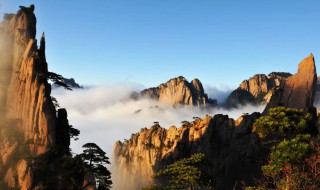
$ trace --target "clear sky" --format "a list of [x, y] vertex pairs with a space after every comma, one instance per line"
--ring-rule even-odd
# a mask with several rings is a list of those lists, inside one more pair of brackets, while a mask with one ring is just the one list
[[157, 85], [173, 77], [182, 75], [188, 79], [199, 78], [205, 85], [237, 87], [241, 81], [258, 73], [269, 73], [273, 71], [279, 71], [296, 72], [298, 63], [312, 52], [317, 62], [320, 58], [320, 0], [314, 0], [225, 0], [100, 0], [89, 1], [79, 0], [75, 1], [69, 0], [0, 0], [0, 13], [11, 12], [16, 12], [19, 5], [26, 5], [35, 4], [38, 23], [37, 31], [39, 36], [45, 31], [47, 43], [47, 59], [50, 70], [68, 77], [74, 77], [80, 84], [102, 84], [118, 82], [135, 82], [143, 84], [148, 87]]

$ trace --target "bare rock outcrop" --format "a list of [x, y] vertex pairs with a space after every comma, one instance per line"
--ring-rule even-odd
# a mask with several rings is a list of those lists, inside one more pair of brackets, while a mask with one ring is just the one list
[[242, 105], [250, 103], [253, 104], [265, 104], [269, 102], [272, 95], [276, 87], [280, 86], [286, 79], [288, 77], [292, 75], [290, 73], [280, 72], [273, 72], [268, 75], [268, 76], [264, 74], [259, 74], [255, 75], [249, 79], [242, 82], [237, 89], [232, 92], [231, 93], [227, 98], [225, 103], [227, 107], [237, 107], [238, 105]]
[[259, 158], [261, 154], [257, 138], [251, 132], [253, 123], [260, 114], [255, 113], [251, 115], [243, 115], [236, 121], [230, 118], [226, 115], [216, 115], [212, 117], [208, 116], [204, 118], [197, 118], [192, 122], [184, 122], [180, 129], [173, 126], [168, 129], [164, 129], [158, 125], [154, 125], [149, 129], [144, 129], [137, 133], [132, 135], [130, 139], [123, 142], [118, 141], [115, 145], [114, 150], [115, 158], [118, 169], [126, 180], [136, 181], [139, 179], [140, 184], [136, 184], [138, 189], [152, 181], [151, 176], [160, 169], [176, 160], [187, 157], [199, 152], [204, 153], [212, 159], [214, 164], [212, 168], [208, 168], [209, 173], [214, 176], [218, 187], [229, 189], [234, 187], [239, 188], [241, 184], [235, 185], [236, 181], [245, 181], [249, 184], [253, 182], [253, 174], [260, 175], [260, 167]]
[[271, 108], [278, 106], [283, 106], [293, 108], [302, 109], [306, 112], [315, 112], [313, 107], [314, 101], [317, 85], [317, 76], [315, 63], [314, 58], [311, 53], [310, 56], [306, 58], [299, 64], [298, 71], [296, 74], [286, 79], [284, 83], [282, 83], [272, 96], [270, 101], [267, 105], [263, 113], [265, 114]]
[[167, 82], [157, 87], [144, 90], [140, 93], [143, 97], [149, 97], [157, 100], [161, 103], [169, 104], [176, 107], [180, 105], [199, 106], [197, 107], [206, 106], [210, 105], [214, 106], [218, 103], [215, 100], [209, 99], [207, 95], [204, 91], [202, 84], [198, 79], [193, 79], [190, 83], [183, 77], [181, 76], [176, 78], [171, 79]]
[[262, 74], [259, 74], [254, 76], [248, 80], [243, 81], [240, 85], [239, 88], [249, 92], [255, 97], [257, 97], [262, 93], [267, 93], [270, 89], [274, 87], [271, 82], [267, 81], [269, 80], [267, 76]]
[[62, 175], [61, 165], [67, 160], [72, 158], [69, 151], [70, 140], [69, 133], [69, 125], [67, 117], [66, 110], [62, 109], [57, 112], [51, 98], [51, 85], [47, 82], [48, 78], [48, 68], [45, 53], [45, 39], [44, 35], [41, 37], [39, 49], [37, 46], [36, 33], [36, 18], [34, 14], [35, 7], [32, 4], [29, 8], [21, 6], [19, 11], [15, 14], [5, 14], [4, 18], [0, 26], [0, 63], [1, 67], [0, 82], [0, 100], [1, 104], [0, 111], [1, 116], [0, 127], [0, 185], [1, 189], [21, 189], [25, 190], [36, 189], [46, 189], [50, 188], [63, 189], [71, 187], [71, 181], [67, 182], [62, 179]]

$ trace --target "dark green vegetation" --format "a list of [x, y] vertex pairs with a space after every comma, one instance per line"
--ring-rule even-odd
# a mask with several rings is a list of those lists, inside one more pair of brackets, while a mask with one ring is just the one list
[[47, 72], [45, 76], [44, 76], [47, 80], [51, 80], [54, 84], [61, 86], [68, 90], [72, 90], [70, 86], [66, 83], [64, 82], [67, 80], [69, 80], [63, 77], [63, 76], [53, 72]]
[[272, 72], [267, 76], [279, 76], [284, 78], [288, 78], [288, 77], [292, 76], [292, 74], [287, 72]]
[[214, 180], [206, 173], [205, 168], [210, 166], [210, 162], [206, 156], [201, 153], [192, 155], [190, 158], [185, 158], [175, 162], [169, 165], [165, 168], [161, 170], [153, 176], [155, 180], [159, 182], [148, 188], [145, 188], [145, 190], [170, 189], [174, 190], [185, 189], [195, 189], [202, 188], [211, 189], [213, 188]]
[[277, 107], [275, 108], [271, 108], [266, 116], [263, 116], [256, 120], [252, 131], [258, 134], [259, 138], [264, 139], [268, 136], [277, 135], [281, 137], [286, 139], [291, 138], [298, 134], [305, 132], [308, 128], [308, 124], [312, 118], [311, 114], [304, 114], [302, 110], [295, 109], [293, 108]]
[[248, 187], [245, 189], [284, 189], [288, 190], [297, 189], [308, 189], [313, 190], [320, 189], [320, 158], [318, 142], [315, 137], [312, 137], [308, 130], [313, 127], [311, 124], [312, 118], [311, 114], [304, 114], [302, 110], [282, 107], [270, 108], [268, 115], [263, 116], [256, 120], [253, 128], [253, 132], [257, 133], [262, 142], [269, 150], [269, 155], [266, 163], [262, 167], [262, 171], [264, 175], [263, 179], [259, 180], [259, 187]]
[[109, 159], [106, 155], [106, 154], [99, 146], [94, 143], [87, 143], [82, 147], [84, 148], [83, 153], [82, 153], [78, 155], [90, 169], [93, 173], [95, 178], [98, 185], [98, 190], [105, 190], [110, 189], [112, 184], [111, 177], [111, 173], [107, 170], [106, 165], [106, 164], [110, 164]]

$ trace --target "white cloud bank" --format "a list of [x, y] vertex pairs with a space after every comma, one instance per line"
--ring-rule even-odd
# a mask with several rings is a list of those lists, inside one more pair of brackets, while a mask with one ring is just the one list
[[[215, 109], [208, 111], [202, 111], [188, 107], [181, 107], [176, 109], [165, 105], [158, 105], [156, 101], [148, 99], [141, 99], [137, 101], [128, 99], [131, 92], [139, 90], [141, 86], [134, 84], [122, 84], [117, 84], [93, 87], [82, 89], [75, 89], [72, 91], [67, 91], [61, 88], [55, 89], [52, 94], [58, 101], [61, 107], [65, 107], [68, 112], [69, 123], [81, 131], [80, 136], [78, 141], [72, 141], [71, 145], [72, 151], [78, 153], [82, 152], [81, 146], [87, 142], [93, 142], [99, 145], [102, 149], [106, 151], [108, 156], [112, 158], [113, 145], [116, 141], [130, 138], [131, 134], [137, 132], [142, 128], [147, 127], [151, 127], [154, 121], [158, 121], [162, 127], [168, 128], [173, 125], [180, 126], [180, 122], [184, 120], [191, 121], [194, 116], [203, 117], [206, 115], [212, 115], [220, 113], [227, 114], [233, 118], [237, 118], [244, 113], [251, 113], [255, 111], [261, 112], [265, 106], [247, 106], [240, 109], [227, 110], [219, 109]], [[211, 97], [214, 97], [214, 94], [210, 93]], [[220, 98], [223, 95], [219, 94]]]

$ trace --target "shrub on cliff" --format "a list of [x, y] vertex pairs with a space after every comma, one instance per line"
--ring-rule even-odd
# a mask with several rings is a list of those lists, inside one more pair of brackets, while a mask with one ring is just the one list
[[[294, 109], [294, 108], [277, 107], [275, 108], [271, 108], [266, 116], [259, 117], [254, 124], [253, 132], [255, 132], [270, 151], [266, 164], [262, 167], [262, 171], [265, 177], [266, 178], [260, 181], [261, 185], [255, 189], [267, 189], [271, 188], [291, 190], [292, 189], [318, 189], [320, 184], [316, 185], [316, 178], [308, 177], [304, 178], [302, 174], [313, 173], [319, 173], [320, 171], [315, 167], [310, 167], [310, 160], [314, 162], [314, 158], [320, 153], [312, 153], [316, 146], [311, 147], [310, 145], [311, 135], [307, 133], [308, 129], [313, 126], [308, 125], [312, 119], [311, 113], [304, 114], [303, 110]], [[309, 181], [308, 183], [314, 185], [308, 185], [305, 181]], [[319, 171], [314, 172], [315, 168]], [[256, 188], [250, 187], [250, 188], [254, 189]]]
[[165, 168], [161, 170], [153, 176], [155, 179], [160, 181], [160, 183], [155, 184], [148, 188], [144, 188], [147, 190], [154, 189], [190, 189], [208, 187], [212, 187], [214, 182], [212, 178], [208, 175], [204, 169], [205, 166], [206, 168], [209, 164], [208, 158], [202, 153], [197, 153], [199, 154], [195, 154], [188, 158], [184, 158], [169, 165]]
[[109, 159], [106, 155], [106, 154], [99, 146], [94, 143], [87, 143], [83, 145], [84, 151], [83, 149], [83, 153], [79, 154], [79, 155], [85, 163], [86, 163], [93, 173], [97, 183], [98, 188], [96, 189], [101, 190], [107, 190], [111, 189], [112, 182], [111, 179], [111, 174], [106, 167], [106, 164], [110, 164]]

